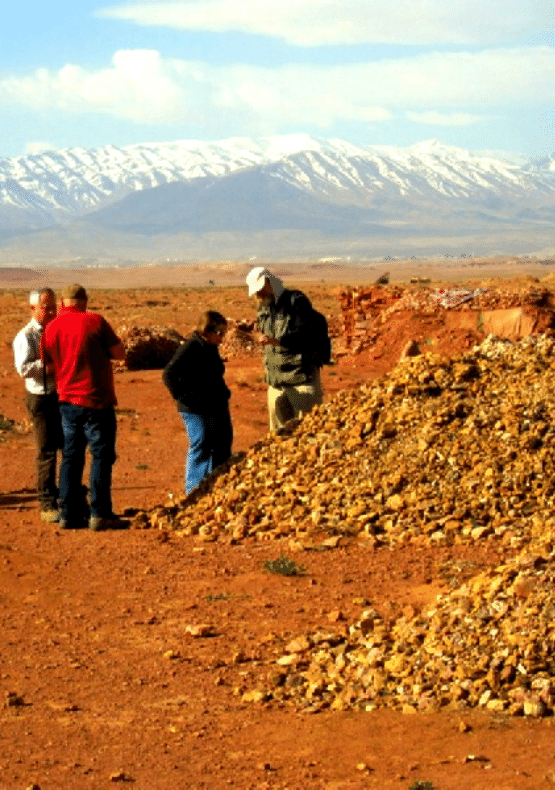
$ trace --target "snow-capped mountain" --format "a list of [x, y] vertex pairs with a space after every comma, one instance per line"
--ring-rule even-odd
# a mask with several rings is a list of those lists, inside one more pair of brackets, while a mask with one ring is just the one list
[[453, 231], [491, 224], [552, 223], [555, 211], [555, 158], [525, 162], [517, 157], [473, 152], [428, 140], [403, 149], [390, 146], [356, 146], [339, 139], [316, 139], [303, 134], [253, 139], [233, 138], [211, 143], [188, 141], [137, 144], [120, 148], [108, 146], [92, 150], [76, 148], [0, 160], [0, 236], [5, 238], [32, 231], [67, 227], [76, 222], [135, 234], [200, 233], [230, 231], [300, 230], [356, 238], [375, 235], [377, 226], [387, 235], [393, 227], [410, 226], [414, 232], [451, 226]]
[[256, 139], [234, 138], [214, 143], [191, 141], [137, 144], [120, 148], [110, 146], [89, 150], [81, 148], [45, 152], [37, 155], [0, 160], [0, 205], [9, 205], [25, 210], [51, 211], [54, 216], [85, 213], [132, 192], [175, 182], [184, 182], [205, 177], [221, 177], [241, 169], [268, 164], [282, 159], [292, 154], [320, 146], [306, 135]]
[[134, 192], [172, 183], [185, 183], [207, 178], [216, 179], [249, 168], [273, 167], [273, 177], [283, 179], [299, 190], [359, 205], [371, 204], [374, 198], [385, 195], [479, 199], [489, 195], [507, 198], [525, 195], [536, 197], [555, 194], [555, 161], [547, 159], [540, 163], [521, 166], [429, 140], [404, 149], [390, 146], [358, 147], [341, 140], [317, 140], [304, 134], [256, 139], [234, 138], [213, 143], [190, 141], [130, 145], [122, 148], [111, 146], [90, 150], [79, 148], [46, 152], [37, 155], [0, 160], [0, 205], [30, 212], [46, 213], [59, 220], [66, 216], [83, 215]]

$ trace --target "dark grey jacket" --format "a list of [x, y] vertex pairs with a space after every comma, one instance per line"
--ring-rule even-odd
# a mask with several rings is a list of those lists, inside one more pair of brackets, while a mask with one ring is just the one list
[[310, 340], [309, 321], [312, 314], [312, 308], [309, 299], [300, 291], [284, 289], [275, 303], [259, 305], [257, 316], [258, 328], [264, 334], [279, 341], [279, 346], [266, 345], [264, 362], [266, 382], [274, 387], [303, 384], [313, 381], [318, 369], [312, 360], [313, 350]]

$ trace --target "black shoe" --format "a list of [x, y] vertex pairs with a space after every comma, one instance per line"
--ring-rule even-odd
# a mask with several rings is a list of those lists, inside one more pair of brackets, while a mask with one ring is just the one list
[[114, 514], [108, 517], [96, 516], [90, 516], [88, 523], [89, 529], [93, 531], [116, 530], [127, 529], [129, 525], [129, 520], [123, 520]]
[[81, 529], [85, 527], [87, 523], [80, 519], [68, 519], [60, 517], [58, 524], [59, 528], [64, 530], [75, 529]]

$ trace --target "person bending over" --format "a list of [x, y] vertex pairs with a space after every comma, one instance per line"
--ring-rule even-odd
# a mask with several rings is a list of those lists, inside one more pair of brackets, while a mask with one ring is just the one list
[[230, 458], [232, 445], [233, 433], [229, 409], [230, 391], [224, 381], [225, 367], [218, 350], [227, 328], [227, 322], [224, 316], [210, 309], [201, 315], [196, 329], [179, 348], [163, 372], [163, 380], [175, 401], [187, 432], [189, 443], [185, 466], [184, 485], [186, 493], [193, 491], [207, 475]]

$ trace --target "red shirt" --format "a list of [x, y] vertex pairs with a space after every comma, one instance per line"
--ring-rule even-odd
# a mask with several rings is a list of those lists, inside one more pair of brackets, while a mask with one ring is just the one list
[[54, 362], [56, 384], [59, 400], [81, 406], [99, 409], [116, 406], [116, 399], [112, 365], [108, 350], [121, 342], [107, 321], [98, 314], [84, 311], [72, 306], [62, 307], [57, 317], [46, 325], [42, 338], [42, 348], [45, 360]]

